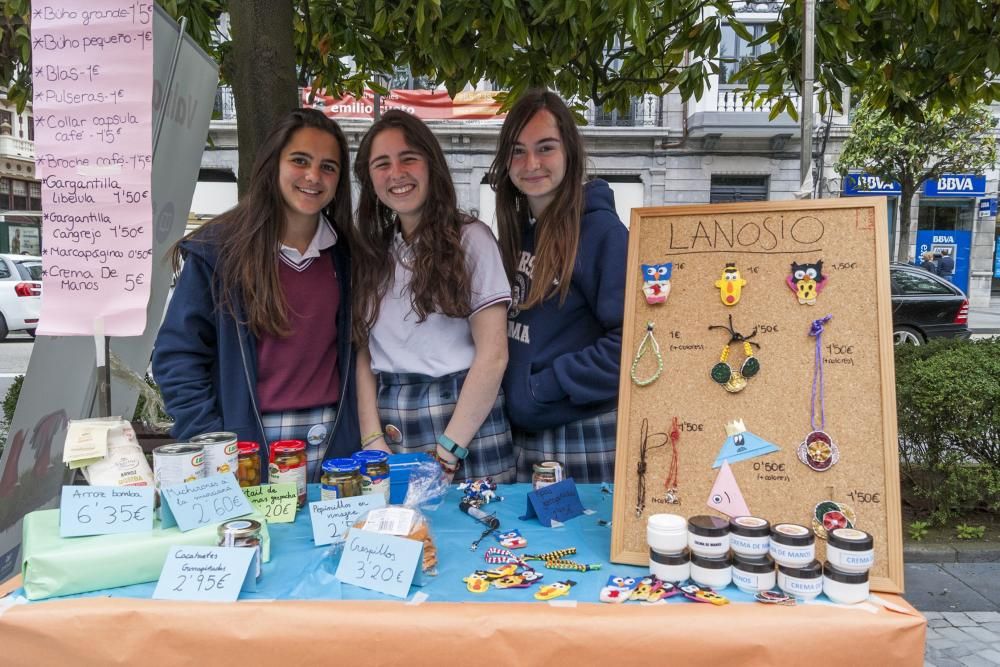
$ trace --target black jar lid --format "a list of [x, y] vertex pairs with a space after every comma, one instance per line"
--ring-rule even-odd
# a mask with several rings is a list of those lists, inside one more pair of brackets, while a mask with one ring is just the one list
[[807, 546], [815, 543], [815, 534], [808, 528], [797, 524], [783, 523], [772, 526], [771, 531], [771, 540], [784, 545], [793, 546]]
[[851, 528], [840, 528], [828, 532], [828, 543], [833, 546], [843, 550], [852, 551], [867, 551], [873, 549], [873, 539], [871, 535], [863, 531]]
[[686, 549], [678, 553], [662, 554], [650, 548], [650, 557], [651, 561], [664, 565], [674, 566], [679, 565], [684, 565], [690, 562], [690, 555]]
[[802, 579], [816, 579], [821, 577], [823, 573], [821, 564], [817, 559], [804, 566], [788, 566], [779, 564], [778, 567], [779, 572], [787, 576]]
[[862, 572], [846, 572], [837, 568], [828, 561], [824, 563], [824, 576], [834, 581], [847, 584], [859, 584], [868, 582], [870, 573], [866, 570]]
[[728, 555], [720, 557], [711, 557], [701, 556], [695, 553], [691, 553], [691, 562], [692, 566], [698, 566], [707, 569], [723, 569], [731, 566], [732, 562]]
[[770, 556], [766, 555], [759, 557], [749, 557], [743, 556], [736, 554], [733, 559], [733, 565], [735, 568], [748, 573], [765, 573], [774, 571], [774, 561]]
[[757, 517], [749, 516], [742, 516], [730, 519], [730, 530], [732, 534], [748, 537], [765, 537], [770, 535], [770, 525], [768, 521]]
[[720, 537], [728, 534], [730, 530], [728, 521], [721, 518], [709, 515], [698, 515], [688, 518], [688, 529], [690, 533], [701, 536], [708, 537]]

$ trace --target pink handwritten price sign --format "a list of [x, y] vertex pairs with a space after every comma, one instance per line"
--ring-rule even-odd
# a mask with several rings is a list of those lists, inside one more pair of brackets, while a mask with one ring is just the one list
[[114, 336], [136, 336], [144, 333], [152, 264], [152, 203], [151, 198], [153, 61], [152, 0], [33, 0], [31, 14], [36, 162], [42, 183], [43, 219], [43, 300], [38, 332], [51, 335], [93, 335], [96, 321], [103, 320], [103, 333]]

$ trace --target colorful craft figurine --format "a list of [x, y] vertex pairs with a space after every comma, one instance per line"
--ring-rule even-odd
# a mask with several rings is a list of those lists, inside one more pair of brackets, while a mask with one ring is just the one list
[[523, 565], [523, 559], [512, 552], [506, 549], [495, 547], [489, 547], [484, 554], [484, 560], [490, 564], [499, 564], [514, 563]]
[[707, 588], [703, 588], [695, 584], [682, 586], [681, 590], [685, 598], [697, 602], [708, 603], [719, 606], [728, 604], [729, 600], [723, 596]]
[[740, 516], [749, 516], [751, 513], [733, 473], [727, 461], [723, 461], [723, 463], [712, 488], [706, 504], [710, 507], [732, 518]]
[[[809, 335], [815, 338], [814, 371], [810, 408], [812, 430], [798, 447], [796, 451], [799, 460], [813, 470], [819, 472], [828, 470], [839, 461], [839, 449], [829, 434], [824, 431], [825, 426], [822, 336], [825, 326], [831, 319], [832, 315], [814, 321], [810, 326]], [[818, 411], [817, 408], [817, 393], [818, 395]]]
[[[648, 321], [646, 327], [646, 333], [641, 341], [636, 353], [631, 367], [630, 376], [633, 382], [640, 387], [649, 385], [659, 378], [663, 369], [663, 361], [660, 347], [653, 333], [655, 324], [651, 321]], [[655, 372], [647, 378], [640, 378], [637, 376], [638, 366], [647, 349], [647, 344], [653, 352], [655, 356], [657, 366]]]
[[[730, 393], [738, 393], [746, 387], [748, 379], [753, 377], [760, 371], [760, 361], [754, 357], [753, 346], [760, 347], [756, 342], [749, 341], [757, 334], [756, 326], [750, 335], [744, 336], [734, 329], [731, 315], [729, 315], [729, 326], [719, 325], [709, 326], [709, 330], [718, 329], [725, 329], [730, 335], [730, 339], [725, 345], [720, 356], [720, 361], [711, 368], [711, 378]], [[734, 343], [742, 343], [745, 358], [739, 370], [733, 368], [728, 362], [730, 351], [730, 346]]]
[[670, 281], [672, 273], [672, 262], [648, 265], [642, 264], [643, 286], [643, 291], [647, 303], [651, 305], [663, 303], [667, 300], [671, 288]]
[[468, 480], [458, 485], [458, 489], [464, 493], [463, 500], [475, 507], [481, 507], [481, 506], [497, 500], [502, 501], [503, 497], [496, 495], [497, 484], [489, 477], [472, 480]]
[[848, 505], [830, 500], [826, 500], [816, 504], [813, 515], [812, 526], [814, 533], [821, 539], [827, 539], [828, 532], [840, 528], [856, 528], [857, 518], [855, 511]]
[[679, 589], [671, 583], [663, 581], [654, 575], [650, 575], [641, 579], [629, 596], [629, 600], [654, 603], [666, 598], [680, 593]]
[[725, 266], [720, 279], [713, 284], [720, 290], [720, 298], [723, 304], [727, 306], [734, 306], [740, 301], [742, 289], [748, 282], [743, 279], [734, 262], [729, 262]]
[[727, 461], [732, 464], [747, 459], [780, 451], [777, 446], [748, 431], [742, 419], [739, 419], [725, 424], [725, 429], [728, 436], [711, 468], [719, 468]]
[[756, 593], [754, 599], [759, 602], [767, 604], [775, 604], [789, 606], [794, 606], [796, 603], [794, 597], [778, 591], [769, 590]]
[[535, 599], [546, 601], [551, 600], [558, 597], [567, 595], [572, 587], [576, 585], [576, 581], [567, 580], [562, 582], [554, 582], [550, 584], [543, 585], [534, 595]]
[[497, 538], [502, 546], [511, 549], [522, 548], [527, 546], [527, 540], [523, 537], [518, 529], [515, 529], [499, 534], [498, 533]]
[[786, 284], [796, 294], [799, 305], [815, 305], [817, 296], [823, 289], [829, 280], [822, 272], [823, 261], [819, 260], [811, 264], [799, 264], [792, 261], [791, 268], [791, 273], [786, 279]]
[[485, 576], [491, 581], [514, 575], [517, 571], [519, 567], [516, 563], [510, 563], [485, 571]]
[[608, 580], [606, 585], [601, 589], [599, 596], [600, 601], [606, 603], [622, 603], [628, 600], [632, 592], [638, 584], [637, 580], [632, 577], [624, 577], [617, 575], [611, 575]]
[[484, 593], [490, 588], [490, 583], [484, 571], [477, 571], [462, 579], [467, 585], [467, 589], [473, 593]]

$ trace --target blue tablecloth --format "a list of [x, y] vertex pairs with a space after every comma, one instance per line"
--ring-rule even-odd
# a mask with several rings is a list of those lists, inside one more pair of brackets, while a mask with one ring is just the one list
[[[496, 513], [501, 522], [501, 530], [519, 529], [528, 542], [527, 547], [514, 553], [541, 553], [574, 546], [578, 552], [568, 559], [587, 564], [602, 563], [602, 569], [588, 572], [549, 570], [536, 563], [543, 576], [542, 582], [571, 579], [577, 583], [564, 599], [597, 603], [600, 590], [611, 574], [638, 577], [648, 574], [647, 568], [609, 563], [612, 510], [611, 488], [598, 485], [577, 486], [584, 507], [590, 512], [575, 518], [556, 528], [543, 527], [536, 519], [521, 521], [518, 517], [525, 514], [528, 484], [501, 486], [498, 491], [505, 501], [491, 503], [483, 508]], [[294, 524], [269, 524], [271, 539], [271, 561], [264, 565], [258, 591], [241, 593], [240, 599], [266, 599], [377, 600], [396, 599], [349, 585], [342, 585], [333, 577], [339, 557], [336, 548], [314, 546], [308, 508], [299, 511]], [[493, 589], [481, 594], [469, 593], [462, 579], [476, 570], [496, 567], [485, 563], [483, 555], [489, 546], [500, 546], [493, 536], [486, 537], [475, 552], [470, 550], [470, 544], [480, 536], [485, 526], [457, 509], [462, 493], [452, 486], [441, 506], [425, 515], [430, 519], [432, 535], [438, 547], [438, 576], [425, 578], [425, 586], [410, 588], [410, 595], [422, 590], [432, 601], [471, 602], [532, 601], [539, 584], [527, 589]], [[152, 582], [53, 599], [98, 597], [151, 598], [156, 582]], [[721, 593], [734, 602], [752, 602], [753, 598], [730, 585]], [[309, 501], [319, 500], [319, 486], [310, 486]], [[678, 596], [670, 599], [670, 603], [693, 604]]]

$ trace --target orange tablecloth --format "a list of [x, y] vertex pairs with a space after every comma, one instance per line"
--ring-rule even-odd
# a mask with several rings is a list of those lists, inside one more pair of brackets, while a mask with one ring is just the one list
[[874, 612], [823, 605], [780, 607], [737, 603], [722, 607], [692, 604], [653, 606], [586, 603], [561, 608], [547, 604], [425, 602], [419, 605], [378, 601], [249, 601], [230, 604], [90, 598], [12, 606], [0, 616], [0, 660], [4, 665], [214, 664], [227, 665], [274, 664], [282, 667], [302, 664], [375, 665], [590, 665], [675, 664], [852, 666], [921, 666], [924, 654], [926, 620], [900, 597], [881, 593], [882, 598], [904, 609], [906, 614], [879, 608]]

